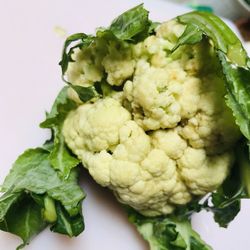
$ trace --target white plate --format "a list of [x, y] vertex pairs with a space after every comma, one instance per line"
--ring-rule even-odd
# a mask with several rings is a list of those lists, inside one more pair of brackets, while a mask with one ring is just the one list
[[[52, 0], [34, 1], [30, 0], [16, 1], [12, 0], [6, 1], [1, 0], [0, 5], [1, 56], [0, 67], [1, 71], [0, 114], [1, 119], [0, 128], [0, 136], [1, 140], [0, 149], [1, 154], [0, 161], [0, 182], [2, 183], [10, 168], [12, 163], [24, 149], [41, 145], [48, 135], [47, 131], [38, 128], [38, 123], [43, 120], [45, 110], [49, 109], [56, 94], [63, 85], [60, 76], [61, 72], [58, 63], [60, 58], [63, 41], [54, 31], [54, 26], [61, 26], [67, 30], [68, 34], [76, 32], [93, 32], [95, 27], [108, 25], [112, 19], [122, 12], [142, 1], [134, 0], [74, 0], [70, 1], [62, 0]], [[34, 239], [26, 249], [33, 250], [53, 250], [57, 249], [64, 250], [78, 250], [82, 249], [89, 250], [140, 250], [147, 249], [147, 246], [134, 229], [127, 221], [126, 216], [111, 194], [94, 184], [85, 173], [85, 180], [83, 184], [88, 196], [83, 205], [86, 226], [86, 230], [79, 237], [72, 239], [52, 233], [46, 230]], [[250, 250], [249, 228], [250, 216], [247, 211], [250, 207], [249, 202], [243, 202], [242, 210], [240, 214], [230, 226], [228, 230], [219, 229], [208, 214], [194, 216], [194, 227], [202, 234], [203, 238], [213, 246], [215, 250]], [[162, 21], [187, 11], [187, 9], [159, 0], [146, 0], [145, 7], [150, 10], [152, 19]], [[18, 238], [7, 233], [0, 232], [0, 249], [13, 250], [20, 242]]]

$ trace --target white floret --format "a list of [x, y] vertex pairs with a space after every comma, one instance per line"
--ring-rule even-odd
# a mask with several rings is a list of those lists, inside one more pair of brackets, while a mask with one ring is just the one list
[[74, 61], [69, 63], [67, 71], [67, 75], [68, 81], [75, 85], [86, 86], [86, 85], [90, 85], [94, 82], [99, 81], [102, 79], [103, 73], [103, 68], [100, 60], [97, 56], [93, 57], [93, 55], [95, 52], [89, 49], [83, 51], [78, 49], [74, 51], [74, 53], [72, 57]]
[[221, 153], [231, 147], [238, 139], [240, 135], [238, 127], [235, 124], [234, 119], [228, 107], [221, 100], [222, 96], [218, 96], [218, 93], [210, 91], [211, 92], [204, 93], [200, 95], [200, 100], [198, 104], [199, 109], [197, 113], [191, 117], [182, 124], [182, 128], [179, 130], [180, 135], [187, 140], [192, 147], [197, 148], [205, 148], [208, 154]]
[[109, 51], [109, 52], [103, 59], [102, 64], [107, 74], [107, 82], [111, 85], [115, 85], [119, 86], [120, 85], [128, 78], [134, 73], [135, 61], [132, 57], [132, 52], [130, 48], [124, 49], [123, 49], [119, 47], [118, 49], [115, 44], [108, 47]]
[[92, 104], [81, 105], [78, 109], [70, 113], [64, 124], [63, 131], [65, 139], [71, 149], [82, 161], [84, 165], [92, 176], [100, 185], [108, 187], [113, 190], [121, 202], [128, 204], [137, 209], [146, 215], [159, 215], [163, 213], [169, 213], [174, 210], [174, 205], [187, 203], [191, 198], [187, 188], [181, 182], [176, 167], [176, 162], [168, 156], [164, 150], [153, 146], [151, 139], [137, 123], [131, 120], [129, 113], [115, 99], [108, 98]]
[[[81, 147], [93, 152], [97, 151], [106, 150], [112, 150], [112, 146], [118, 144], [119, 140], [119, 129], [123, 126], [124, 122], [128, 121], [131, 117], [129, 112], [120, 105], [119, 102], [111, 98], [106, 98], [106, 99], [98, 101], [94, 104], [88, 104], [82, 105], [74, 112], [70, 113], [69, 118], [70, 119], [66, 119], [64, 127], [64, 134], [67, 139], [69, 133], [69, 135], [72, 140], [74, 140], [77, 147]], [[73, 135], [72, 129], [75, 133]]]
[[150, 64], [143, 60], [139, 60], [137, 64], [133, 82], [129, 81], [124, 85], [124, 93], [128, 100], [131, 101], [135, 121], [146, 130], [155, 130], [161, 128], [171, 128], [176, 126], [181, 119], [180, 113], [181, 111], [181, 107], [177, 99], [182, 87], [181, 84], [185, 77], [185, 73], [181, 74], [176, 73], [167, 67], [165, 68], [155, 68], [150, 66]]
[[175, 20], [170, 20], [172, 21], [165, 22], [158, 26], [156, 30], [156, 36], [159, 37], [164, 38], [174, 43], [176, 42], [178, 38], [182, 35], [185, 29], [185, 25], [179, 23]]
[[228, 152], [221, 155], [210, 156], [208, 157], [204, 149], [196, 149], [188, 147], [182, 157], [178, 161], [178, 167], [180, 174], [182, 178], [193, 195], [204, 195], [212, 190], [216, 190], [226, 178], [233, 163], [234, 157], [232, 153]]
[[149, 136], [147, 136], [143, 130], [133, 121], [129, 121], [125, 123], [124, 123], [120, 130], [119, 131], [119, 142], [120, 142], [116, 147], [113, 152], [113, 156], [115, 159], [122, 160], [128, 160], [134, 162], [141, 162], [147, 155], [151, 149], [151, 145]]
[[187, 142], [179, 135], [177, 130], [158, 130], [153, 132], [151, 136], [152, 144], [157, 148], [161, 149], [171, 158], [175, 160], [179, 158], [183, 155], [184, 151], [187, 147]]

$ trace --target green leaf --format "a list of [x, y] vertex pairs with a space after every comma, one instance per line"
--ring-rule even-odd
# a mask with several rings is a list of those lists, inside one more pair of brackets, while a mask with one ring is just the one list
[[70, 215], [70, 216], [74, 216], [81, 212], [81, 203], [84, 198], [85, 198], [85, 194], [80, 187], [77, 182], [79, 174], [79, 173], [78, 169], [73, 169], [70, 174], [69, 178], [65, 180], [64, 178], [63, 182], [59, 177], [60, 181], [60, 182], [48, 191], [49, 196], [60, 202], [64, 207], [66, 210]]
[[[32, 236], [38, 233], [49, 223], [53, 225], [60, 224], [61, 216], [56, 209], [55, 204], [63, 209], [67, 215], [68, 220], [74, 222], [76, 217], [79, 224], [83, 225], [82, 208], [81, 203], [85, 195], [77, 183], [78, 177], [78, 173], [77, 169], [72, 169], [67, 179], [61, 179], [55, 170], [51, 167], [49, 158], [50, 151], [40, 148], [35, 149], [30, 149], [24, 152], [15, 162], [9, 174], [6, 178], [2, 186], [2, 191], [5, 192], [0, 199], [0, 229], [13, 233], [21, 237], [25, 245]], [[78, 226], [78, 230], [73, 230], [72, 233], [78, 235], [83, 227]]]
[[114, 20], [109, 28], [110, 31], [119, 39], [124, 41], [127, 40], [132, 40], [137, 36], [139, 36], [143, 33], [148, 32], [151, 23], [149, 22], [148, 15], [148, 11], [143, 8], [143, 4], [141, 4], [125, 12], [119, 16]]
[[203, 32], [201, 31], [199, 27], [191, 23], [188, 23], [184, 32], [178, 40], [177, 43], [172, 50], [173, 51], [174, 51], [180, 46], [184, 44], [194, 44], [199, 42], [202, 41], [203, 36]]
[[150, 25], [148, 32], [149, 34], [147, 35], [151, 35], [155, 34], [155, 29], [162, 23], [158, 22], [153, 22], [150, 20], [149, 19]]
[[242, 133], [249, 141], [250, 139], [250, 69], [242, 67], [230, 63], [222, 52], [218, 52], [219, 57], [222, 65], [223, 72], [225, 76], [226, 80], [226, 86], [228, 94], [226, 95], [227, 100], [227, 104], [232, 110], [236, 120], [237, 125], [239, 126]]
[[226, 197], [221, 190], [218, 190], [218, 191], [212, 194], [212, 199], [213, 207], [210, 208], [209, 211], [213, 212], [214, 216], [214, 220], [222, 227], [226, 228], [232, 220], [236, 217], [240, 210], [240, 199], [242, 198], [241, 193], [233, 198]]
[[52, 138], [48, 140], [47, 139], [43, 145], [42, 144], [42, 149], [47, 150], [45, 151], [51, 152], [53, 150], [54, 146], [54, 140], [52, 135]]
[[192, 229], [190, 221], [187, 219], [180, 219], [176, 217], [146, 217], [141, 215], [132, 209], [128, 209], [128, 213], [129, 219], [137, 228], [137, 229], [146, 241], [148, 241], [151, 250], [211, 250], [212, 248], [205, 243], [196, 232]]
[[43, 194], [47, 193], [51, 197], [56, 200], [62, 203], [68, 212], [72, 215], [76, 214], [75, 207], [78, 212], [78, 204], [85, 196], [81, 189], [77, 183], [78, 171], [74, 169], [71, 172], [68, 179], [62, 179], [58, 176], [56, 171], [51, 167], [49, 159], [49, 153], [42, 149], [39, 148], [35, 149], [31, 149], [24, 152], [17, 160], [14, 164], [9, 174], [6, 178], [2, 186], [3, 191], [20, 192], [28, 191], [32, 193], [39, 194]]
[[188, 220], [191, 218], [192, 214], [200, 212], [202, 209], [206, 209], [208, 204], [200, 202], [201, 198], [199, 197], [197, 198], [193, 197], [193, 198], [188, 204], [180, 206], [177, 206], [173, 214], [181, 220]]
[[75, 157], [68, 148], [66, 144], [60, 128], [59, 132], [56, 126], [54, 134], [54, 145], [52, 150], [49, 156], [50, 163], [54, 168], [54, 169], [59, 171], [59, 175], [66, 179], [68, 178], [71, 171], [74, 168], [80, 163], [80, 160]]
[[[62, 58], [58, 65], [60, 65], [62, 70], [62, 74], [64, 74], [66, 71], [68, 67], [68, 63], [73, 61], [72, 56], [71, 58], [74, 49], [80, 47], [81, 47], [86, 44], [87, 45], [89, 45], [92, 41], [92, 37], [83, 33], [77, 33], [72, 35], [67, 38], [64, 44], [62, 55]], [[71, 43], [76, 43], [75, 45], [70, 48], [68, 47], [73, 44]]]
[[20, 249], [29, 243], [30, 239], [36, 235], [40, 232], [46, 227], [46, 223], [43, 221], [41, 207], [33, 200], [28, 195], [24, 195], [23, 199], [16, 203], [8, 209], [3, 221], [0, 224], [0, 229], [4, 231], [12, 233], [18, 236], [23, 240], [23, 244], [17, 248]]
[[[240, 66], [246, 66], [247, 62], [247, 54], [238, 38], [230, 28], [218, 17], [210, 13], [204, 12], [195, 11], [176, 17], [179, 22], [187, 25], [186, 30], [179, 40], [179, 45], [192, 42], [192, 38], [198, 42], [198, 37], [199, 39], [202, 31], [203, 34], [211, 39], [216, 49], [222, 51], [228, 58], [231, 62], [236, 64]], [[191, 30], [191, 36], [187, 36], [187, 29]], [[198, 36], [194, 34], [195, 29], [197, 30]]]
[[48, 152], [42, 149], [36, 148], [38, 149], [31, 149], [27, 150], [21, 155], [18, 158], [12, 167], [2, 186], [2, 191], [6, 192], [8, 191], [15, 192], [19, 192], [25, 189], [32, 192], [40, 194], [46, 192], [46, 186], [50, 186], [54, 186], [54, 179], [59, 180], [54, 170], [50, 166], [48, 159]]
[[69, 235], [70, 237], [77, 236], [84, 230], [84, 226], [82, 214], [80, 213], [73, 217], [70, 217], [66, 210], [59, 204], [57, 204], [56, 209], [58, 218], [56, 224], [54, 224], [51, 228], [51, 229], [53, 232], [57, 232], [61, 234]]
[[95, 83], [95, 88], [98, 93], [99, 94], [103, 97], [106, 98], [104, 97], [110, 96], [113, 92], [114, 94], [114, 91], [111, 86], [111, 85], [108, 84], [106, 80], [103, 80], [100, 82]]
[[229, 223], [234, 219], [239, 212], [241, 207], [241, 199], [245, 198], [249, 198], [248, 190], [250, 181], [250, 164], [246, 142], [240, 141], [235, 148], [236, 155], [236, 159], [233, 167], [228, 177], [220, 187], [211, 195], [211, 199], [212, 205], [208, 205], [210, 197], [204, 202], [203, 206], [206, 210], [210, 211], [214, 214], [214, 218], [217, 223], [222, 227], [228, 227]]
[[247, 146], [246, 144], [245, 148], [243, 143], [239, 149], [238, 147], [238, 160], [240, 167], [241, 185], [244, 189], [245, 195], [246, 197], [244, 198], [250, 198], [250, 167], [249, 150], [249, 141]]
[[68, 98], [67, 93], [68, 87], [64, 87], [60, 92], [57, 97], [54, 103], [50, 112], [47, 116], [46, 120], [39, 125], [43, 128], [49, 128], [53, 130], [53, 140], [48, 141], [45, 145], [44, 148], [50, 151], [49, 159], [51, 164], [54, 168], [54, 169], [58, 171], [63, 178], [68, 178], [70, 173], [71, 169], [75, 168], [80, 162], [70, 151], [67, 146], [65, 142], [64, 138], [62, 134], [62, 128], [64, 120], [71, 110], [77, 109], [77, 104], [73, 101]]
[[43, 121], [40, 125], [41, 128], [52, 128], [60, 126], [63, 122], [66, 117], [70, 111], [75, 109], [77, 108], [77, 104], [72, 100], [68, 98], [67, 92], [69, 87], [64, 87], [59, 93], [56, 98], [52, 106], [51, 110], [47, 116], [45, 121]]
[[19, 192], [14, 193], [10, 191], [11, 192], [6, 192], [5, 194], [0, 197], [0, 222], [2, 222], [8, 211], [13, 204], [17, 202], [21, 195], [21, 193]]
[[79, 97], [82, 102], [86, 102], [97, 96], [98, 96], [98, 94], [93, 86], [87, 87], [86, 87], [75, 85], [70, 84], [71, 88], [73, 88], [77, 93]]
[[216, 190], [211, 196], [211, 201], [213, 205], [207, 207], [207, 210], [213, 212], [215, 221], [222, 227], [228, 227], [229, 223], [236, 217], [240, 210], [241, 206], [241, 199], [244, 198], [244, 189], [242, 188], [242, 184], [240, 174], [240, 167], [238, 163], [238, 159], [237, 159], [232, 169], [230, 174], [221, 187]]

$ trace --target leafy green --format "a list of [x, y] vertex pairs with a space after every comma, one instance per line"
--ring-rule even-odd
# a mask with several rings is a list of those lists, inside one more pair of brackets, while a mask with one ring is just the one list
[[243, 143], [239, 149], [238, 147], [238, 153], [237, 158], [240, 167], [241, 187], [244, 191], [245, 197], [243, 198], [249, 198], [250, 196], [250, 166], [249, 153], [247, 149], [247, 146], [249, 149], [249, 145], [245, 145], [245, 148]]
[[191, 218], [192, 214], [200, 212], [202, 209], [206, 209], [208, 207], [207, 204], [207, 200], [206, 200], [203, 202], [199, 201], [202, 199], [199, 197], [195, 198], [194, 196], [193, 199], [188, 204], [181, 206], [177, 206], [173, 214], [181, 220], [186, 220]]
[[20, 192], [29, 192], [37, 194], [43, 194], [47, 193], [51, 197], [56, 200], [62, 203], [66, 209], [71, 215], [75, 215], [77, 212], [78, 203], [85, 197], [81, 189], [77, 184], [77, 178], [78, 174], [77, 170], [72, 170], [68, 179], [62, 179], [58, 177], [57, 173], [51, 166], [48, 158], [50, 153], [42, 149], [38, 148], [36, 149], [31, 149], [24, 152], [17, 160], [14, 164], [9, 174], [6, 178], [2, 186], [2, 191], [6, 192], [10, 192], [13, 194]]
[[[68, 87], [64, 87], [58, 95], [45, 121], [39, 125], [43, 128], [48, 128], [52, 130], [52, 138], [45, 143], [42, 148], [32, 149], [25, 151], [17, 160], [14, 164], [9, 174], [6, 178], [2, 186], [2, 191], [5, 192], [0, 199], [0, 219], [1, 229], [15, 234], [19, 236], [23, 239], [23, 244], [19, 247], [22, 247], [29, 242], [31, 238], [41, 231], [45, 227], [50, 223], [52, 231], [69, 235], [70, 237], [76, 236], [84, 230], [84, 226], [81, 201], [84, 199], [85, 195], [77, 183], [78, 173], [76, 167], [80, 162], [70, 151], [66, 145], [62, 133], [62, 127], [65, 119], [69, 112], [77, 107], [76, 103], [71, 100], [67, 97], [67, 93]], [[62, 223], [62, 218], [66, 218], [67, 223]], [[68, 225], [71, 225], [72, 229], [70, 231]]]
[[222, 227], [227, 227], [229, 224], [236, 216], [240, 212], [241, 199], [245, 197], [244, 190], [242, 185], [239, 168], [240, 169], [239, 163], [237, 158], [236, 161], [232, 169], [230, 174], [221, 187], [216, 190], [216, 191], [212, 193], [211, 197], [211, 201], [212, 205], [208, 206], [209, 202], [205, 202], [208, 211], [210, 211], [214, 214], [214, 218], [217, 223]]
[[22, 199], [10, 207], [5, 215], [3, 220], [0, 221], [0, 229], [4, 231], [10, 232], [18, 236], [23, 240], [23, 244], [22, 244], [16, 249], [20, 249], [28, 244], [30, 239], [40, 232], [46, 227], [46, 223], [42, 217], [42, 209], [31, 197], [26, 194], [24, 194]]
[[186, 27], [186, 28], [183, 33], [178, 40], [177, 44], [176, 44], [172, 50], [174, 51], [180, 46], [184, 44], [194, 44], [199, 42], [202, 41], [203, 37], [203, 33], [198, 26], [195, 25], [191, 23], [188, 23]]
[[230, 63], [227, 59], [223, 53], [219, 52], [218, 54], [222, 65], [223, 70], [226, 80], [226, 86], [228, 94], [227, 95], [227, 105], [231, 108], [236, 119], [236, 123], [240, 128], [243, 135], [250, 141], [250, 69], [244, 67], [240, 67]]
[[[148, 18], [148, 11], [143, 8], [143, 4], [141, 4], [125, 12], [114, 20], [109, 28], [109, 29], [114, 35], [116, 37], [120, 40], [127, 41], [125, 40], [132, 41], [137, 37], [144, 37], [142, 34], [148, 33], [151, 23]], [[138, 42], [137, 38], [135, 42]]]
[[66, 145], [64, 138], [62, 134], [62, 129], [63, 123], [66, 117], [70, 111], [77, 108], [77, 104], [73, 101], [67, 97], [67, 93], [68, 87], [64, 87], [60, 92], [57, 97], [54, 103], [50, 112], [47, 116], [45, 121], [40, 124], [40, 127], [44, 128], [48, 128], [52, 129], [53, 133], [53, 144], [52, 142], [53, 147], [50, 147], [50, 156], [49, 154], [50, 163], [54, 168], [59, 171], [59, 172], [63, 178], [68, 178], [70, 171], [81, 162], [74, 156], [72, 154]]
[[[74, 49], [76, 48], [80, 48], [85, 45], [86, 46], [88, 46], [92, 41], [92, 37], [83, 33], [77, 33], [68, 37], [65, 42], [64, 45], [62, 53], [62, 58], [58, 65], [60, 65], [62, 70], [62, 74], [64, 74], [66, 72], [68, 65], [69, 62], [73, 62], [72, 55]], [[73, 44], [71, 43], [75, 43], [74, 46], [70, 47], [69, 46]]]
[[177, 217], [156, 217], [152, 218], [143, 216], [138, 213], [132, 209], [128, 209], [128, 213], [129, 219], [137, 228], [137, 229], [146, 241], [148, 241], [151, 250], [211, 250], [211, 247], [207, 245], [193, 229], [192, 229], [190, 221], [186, 218], [181, 219]]
[[214, 213], [215, 220], [221, 227], [228, 227], [229, 222], [233, 220], [240, 210], [241, 199], [245, 198], [249, 198], [250, 174], [250, 162], [249, 157], [248, 146], [245, 141], [241, 141], [235, 146], [236, 155], [236, 159], [233, 167], [230, 174], [226, 180], [223, 184], [217, 191], [212, 194], [212, 199], [213, 207], [209, 209]]
[[57, 223], [52, 226], [51, 229], [54, 232], [56, 232], [70, 236], [70, 237], [77, 236], [84, 230], [84, 226], [82, 214], [80, 213], [75, 216], [71, 217], [69, 215], [67, 211], [59, 204], [57, 204], [56, 209], [58, 217], [57, 219]]
[[95, 88], [97, 92], [105, 98], [106, 97], [112, 94], [114, 91], [111, 86], [112, 85], [110, 85], [104, 80], [103, 80], [100, 82], [95, 83]]
[[[228, 58], [232, 62], [240, 66], [246, 66], [247, 60], [247, 54], [238, 38], [230, 28], [218, 17], [208, 12], [203, 12], [195, 11], [176, 17], [179, 22], [187, 25], [186, 30], [180, 38], [177, 47], [183, 44], [192, 44], [201, 41], [202, 38], [201, 33], [211, 39], [216, 49], [222, 51]], [[189, 30], [190, 36], [188, 33]]]
[[59, 93], [56, 98], [52, 106], [51, 110], [49, 114], [47, 114], [46, 120], [41, 123], [40, 126], [40, 127], [45, 128], [52, 128], [56, 126], [60, 126], [63, 122], [67, 115], [70, 111], [77, 108], [77, 104], [72, 100], [68, 98], [67, 91], [68, 91], [68, 87], [64, 87]]
[[98, 95], [94, 87], [93, 86], [89, 87], [85, 87], [77, 85], [70, 85], [72, 89], [73, 88], [76, 91], [79, 97], [82, 102], [86, 102], [97, 96], [98, 96]]
[[242, 196], [240, 192], [234, 196], [232, 197], [227, 197], [220, 188], [218, 191], [212, 194], [212, 200], [213, 206], [206, 210], [213, 212], [214, 216], [214, 220], [221, 226], [219, 227], [228, 227], [229, 223], [236, 217], [240, 210], [241, 200]]
[[62, 177], [67, 179], [69, 176], [71, 169], [75, 168], [80, 162], [76, 157], [72, 155], [71, 151], [68, 149], [61, 131], [61, 126], [58, 130], [55, 126], [54, 131], [54, 146], [49, 156], [49, 159], [51, 164], [55, 169], [59, 171], [59, 173]]
[[21, 192], [14, 192], [8, 191], [10, 192], [7, 192], [3, 195], [0, 198], [0, 221], [3, 221], [5, 216], [12, 205], [17, 202], [21, 195]]
[[[67, 221], [73, 225], [74, 230], [69, 231], [69, 236], [77, 236], [84, 228], [81, 205], [81, 201], [84, 199], [85, 195], [77, 183], [78, 173], [76, 169], [71, 170], [68, 179], [61, 179], [55, 170], [51, 166], [49, 158], [50, 152], [41, 148], [26, 150], [15, 162], [9, 174], [6, 178], [2, 186], [2, 191], [5, 192], [0, 199], [0, 229], [16, 234], [21, 237], [26, 245], [29, 242], [30, 238], [40, 232], [48, 223], [52, 224], [53, 231], [63, 232], [63, 225], [60, 218], [67, 216]], [[65, 235], [69, 230], [65, 228]], [[59, 226], [60, 230], [56, 230]]]

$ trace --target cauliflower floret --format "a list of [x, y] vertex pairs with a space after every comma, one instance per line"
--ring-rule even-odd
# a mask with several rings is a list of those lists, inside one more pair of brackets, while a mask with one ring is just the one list
[[182, 35], [185, 30], [186, 26], [177, 22], [176, 20], [171, 20], [167, 22], [165, 22], [163, 23], [156, 28], [156, 36], [158, 37], [165, 38], [165, 39], [170, 41], [174, 43], [175, 44], [178, 38]]
[[140, 127], [133, 121], [128, 121], [123, 125], [119, 131], [119, 140], [120, 144], [117, 145], [113, 152], [113, 157], [118, 160], [127, 160], [135, 162], [141, 162], [147, 155], [151, 148], [150, 139]]
[[94, 82], [100, 81], [102, 79], [103, 75], [103, 68], [101, 63], [102, 61], [102, 55], [96, 56], [97, 55], [96, 51], [96, 47], [92, 48], [93, 47], [83, 50], [78, 49], [73, 52], [72, 58], [74, 62], [69, 63], [67, 71], [67, 77], [69, 81], [70, 82], [75, 85], [85, 86], [89, 86], [90, 85]]
[[201, 98], [202, 99], [200, 94], [201, 92], [200, 88], [201, 88], [202, 83], [200, 79], [193, 77], [187, 77], [184, 82], [182, 86], [182, 91], [178, 100], [180, 104], [181, 108], [181, 114], [182, 120], [184, 119], [191, 118], [196, 114], [199, 106], [199, 102]]
[[172, 129], [174, 130], [160, 130], [154, 131], [151, 135], [152, 144], [153, 144], [155, 148], [157, 148], [161, 149], [171, 158], [175, 160], [179, 159], [183, 154], [185, 149], [187, 148], [187, 142], [179, 135], [177, 129]]
[[82, 105], [76, 110], [71, 112], [64, 123], [63, 132], [66, 142], [75, 154], [79, 157], [94, 179], [100, 184], [108, 187], [113, 190], [121, 202], [128, 204], [148, 215], [158, 215], [173, 211], [175, 204], [184, 204], [190, 201], [191, 195], [179, 177], [175, 161], [168, 156], [161, 146], [157, 147], [152, 146], [152, 140], [136, 122], [131, 120], [129, 112], [122, 107], [117, 101], [111, 98], [100, 100], [93, 104], [88, 104]]
[[[181, 127], [180, 131], [180, 135], [187, 140], [192, 147], [197, 148], [205, 148], [208, 154], [215, 154], [221, 153], [230, 148], [238, 139], [240, 135], [239, 130], [234, 121], [234, 119], [229, 109], [223, 101], [224, 96], [223, 85], [223, 80], [217, 76], [208, 75], [202, 82], [200, 85], [200, 96], [199, 100], [197, 104], [198, 109], [196, 113], [189, 117], [191, 119], [184, 120]], [[192, 106], [192, 102], [190, 101], [190, 102]]]
[[[164, 66], [169, 60], [169, 58], [167, 58], [167, 54], [166, 51], [170, 51], [174, 46], [175, 45], [167, 40], [159, 38], [155, 36], [150, 36], [143, 41], [145, 42], [139, 43], [137, 44], [132, 47], [133, 55], [136, 58], [142, 58], [147, 59], [151, 58], [151, 61], [153, 61], [160, 66]], [[160, 61], [154, 60], [156, 59], [161, 59]]]
[[198, 113], [192, 118], [188, 120], [186, 125], [184, 125], [182, 129], [179, 130], [180, 135], [187, 140], [189, 144], [193, 147], [198, 149], [201, 148], [205, 148], [208, 154], [216, 154], [221, 153], [230, 148], [238, 139], [240, 135], [238, 130], [232, 120], [231, 114], [229, 114], [229, 110], [227, 110], [222, 113], [217, 115], [210, 116], [203, 113]]
[[74, 143], [76, 147], [81, 148], [81, 147], [93, 152], [104, 150], [112, 150], [112, 146], [118, 144], [119, 140], [119, 129], [123, 126], [124, 122], [128, 121], [131, 117], [129, 112], [120, 105], [119, 102], [111, 98], [107, 98], [103, 100], [100, 100], [93, 104], [88, 104], [82, 105], [75, 111], [70, 113], [69, 118], [65, 120], [64, 129], [64, 135], [67, 139], [68, 135]]
[[82, 161], [84, 165], [84, 166], [88, 167], [89, 172], [96, 182], [103, 186], [107, 186], [110, 184], [111, 178], [110, 166], [112, 161], [112, 156], [104, 150], [99, 153], [94, 155], [85, 150], [81, 150], [79, 151], [78, 152], [78, 157], [83, 160]]
[[124, 94], [131, 103], [132, 108], [135, 121], [146, 130], [155, 130], [161, 128], [171, 128], [176, 126], [181, 119], [180, 112], [181, 114], [181, 107], [177, 99], [182, 87], [181, 83], [185, 78], [185, 72], [180, 72], [184, 74], [177, 74], [173, 68], [179, 65], [170, 65], [169, 67], [159, 68], [150, 67], [150, 64], [143, 60], [139, 60], [137, 64], [133, 82], [131, 81], [127, 81], [124, 87]]
[[182, 157], [178, 161], [178, 167], [180, 174], [182, 178], [185, 182], [189, 189], [192, 194], [199, 195], [204, 195], [212, 190], [214, 190], [220, 186], [227, 176], [230, 168], [233, 163], [234, 157], [232, 153], [228, 152], [221, 155], [217, 155], [208, 157], [204, 149], [196, 149], [188, 147]]
[[104, 58], [102, 62], [102, 63], [107, 74], [107, 82], [111, 85], [116, 85], [118, 86], [122, 84], [124, 80], [128, 78], [134, 73], [135, 61], [132, 57], [132, 51], [129, 47], [127, 48], [123, 48], [118, 44], [112, 43], [108, 48], [109, 52], [108, 53]]

